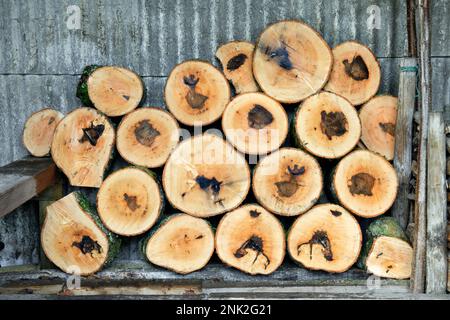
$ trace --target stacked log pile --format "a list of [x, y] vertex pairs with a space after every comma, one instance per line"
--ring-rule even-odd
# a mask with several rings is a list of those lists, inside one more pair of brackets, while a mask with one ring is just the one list
[[[64, 271], [75, 264], [81, 274], [92, 274], [107, 264], [119, 250], [120, 237], [142, 236], [142, 253], [152, 264], [184, 274], [203, 268], [214, 254], [225, 264], [250, 274], [271, 274], [282, 264], [287, 252], [292, 260], [304, 268], [335, 273], [344, 272], [355, 265], [378, 276], [404, 279], [410, 277], [412, 248], [397, 221], [387, 216], [396, 196], [399, 182], [391, 162], [393, 158], [397, 98], [385, 95], [377, 95], [381, 79], [381, 70], [376, 58], [369, 48], [354, 41], [345, 42], [331, 50], [320, 34], [304, 23], [297, 21], [281, 21], [270, 26], [262, 32], [255, 44], [235, 41], [220, 46], [215, 54], [222, 66], [222, 72], [207, 61], [189, 60], [175, 66], [169, 76], [164, 90], [166, 108], [140, 106], [145, 90], [140, 77], [130, 70], [113, 66], [87, 66], [83, 73], [76, 93], [83, 105], [64, 116], [49, 108], [32, 116], [25, 126], [24, 143], [32, 155], [43, 156], [49, 152], [72, 186], [98, 189], [96, 209], [89, 205], [81, 193], [71, 193], [47, 208], [47, 215], [42, 227], [42, 246], [48, 258]], [[180, 129], [207, 126], [215, 128], [219, 135], [208, 132], [181, 139]], [[113, 172], [108, 168], [112, 158], [119, 156], [131, 165]], [[219, 223], [210, 217], [222, 215]]]

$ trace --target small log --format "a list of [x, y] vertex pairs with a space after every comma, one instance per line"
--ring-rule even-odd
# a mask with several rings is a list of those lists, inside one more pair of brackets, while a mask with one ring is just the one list
[[332, 204], [322, 204], [316, 206], [298, 218], [292, 225], [288, 233], [287, 239], [288, 245], [288, 251], [292, 259], [307, 269], [316, 270], [321, 270], [334, 273], [339, 273], [347, 271], [357, 260], [361, 249], [362, 241], [362, 233], [359, 225], [354, 216], [338, 205]]
[[386, 159], [372, 152], [365, 150], [357, 150], [349, 154], [340, 161], [336, 167], [332, 176], [332, 192], [341, 204], [353, 213], [364, 218], [372, 218], [384, 214], [392, 205], [395, 200], [398, 188], [398, 179], [394, 168]]
[[191, 126], [198, 126], [207, 125], [219, 119], [230, 99], [231, 93], [230, 86], [224, 75], [212, 65], [207, 62], [196, 60], [190, 60], [177, 65], [171, 72], [167, 80], [164, 91], [164, 99], [169, 110], [177, 120], [186, 125]]
[[82, 102], [84, 106], [96, 108], [105, 114], [112, 117], [124, 115], [135, 109], [141, 101], [144, 95], [144, 86], [140, 77], [132, 71], [125, 68], [114, 66], [103, 66], [91, 65], [84, 69], [78, 85], [76, 95]]
[[151, 168], [163, 166], [180, 139], [180, 135], [178, 123], [170, 113], [158, 108], [147, 107], [145, 108], [140, 108], [126, 115], [119, 124], [117, 131], [117, 141], [116, 145], [119, 153], [125, 160], [135, 165]]
[[298, 215], [307, 211], [318, 201], [323, 187], [323, 180], [321, 167], [315, 158], [304, 152], [298, 149], [292, 148], [283, 148], [267, 156], [258, 163], [254, 171], [252, 184], [253, 192], [258, 202], [268, 210], [274, 213], [286, 216], [291, 216]]
[[253, 275], [260, 274], [271, 274], [282, 264], [285, 253], [285, 233], [283, 227], [276, 217], [258, 205], [252, 204], [248, 204], [228, 213], [222, 218], [217, 228], [216, 235], [216, 252], [221, 261], [226, 264], [242, 271]]
[[333, 61], [331, 50], [322, 37], [314, 29], [299, 21], [289, 20], [275, 23], [271, 25], [262, 32], [256, 44], [253, 60], [253, 72], [256, 80], [263, 91], [268, 95], [282, 103], [296, 103], [320, 91], [327, 82], [331, 69]]
[[149, 230], [155, 223], [158, 219], [164, 207], [164, 199], [162, 191], [157, 181], [154, 173], [148, 170], [132, 167], [118, 170], [108, 176], [102, 184], [97, 195], [97, 209], [100, 217], [105, 226], [114, 233], [125, 236], [132, 236], [141, 234]]
[[168, 201], [176, 208], [191, 215], [199, 217], [206, 217], [220, 214], [231, 210], [239, 206], [246, 197], [250, 187], [250, 172], [246, 159], [230, 145], [216, 135], [210, 134], [201, 134], [193, 137], [180, 143], [169, 158], [164, 168], [162, 179], [163, 185]]
[[374, 97], [364, 104], [359, 111], [359, 115], [361, 122], [361, 139], [364, 144], [369, 150], [374, 152], [383, 156], [388, 160], [393, 160], [394, 156], [396, 119], [397, 117], [397, 106], [398, 100], [396, 97], [384, 95]]
[[365, 269], [370, 273], [380, 277], [399, 279], [408, 279], [411, 275], [411, 271], [413, 250], [405, 233], [396, 219], [392, 217], [381, 217], [370, 224], [366, 230], [367, 240], [363, 248], [358, 264], [359, 268]]
[[253, 76], [252, 63], [254, 49], [254, 45], [251, 43], [243, 41], [233, 41], [220, 46], [217, 50], [215, 55], [218, 58], [222, 65], [224, 76], [230, 81], [234, 88], [237, 95], [238, 94], [259, 91], [259, 88]]
[[240, 151], [244, 153], [256, 155], [264, 155], [279, 148], [286, 138], [288, 133], [288, 117], [282, 105], [275, 100], [262, 93], [246, 93], [236, 97], [227, 105], [222, 118], [222, 127], [228, 141]]
[[355, 148], [361, 136], [361, 123], [355, 108], [344, 98], [332, 93], [326, 92], [322, 92], [308, 98], [301, 104], [296, 113], [294, 123], [294, 129], [295, 140], [299, 146], [316, 156], [329, 159], [340, 158]]
[[23, 144], [30, 154], [36, 157], [42, 157], [49, 154], [54, 133], [56, 126], [64, 116], [61, 112], [50, 108], [46, 108], [32, 114], [27, 120], [24, 126], [23, 135]]
[[73, 192], [49, 206], [48, 205], [46, 215], [41, 232], [41, 244], [44, 252], [49, 259], [64, 272], [85, 275], [93, 274], [109, 263], [119, 251], [120, 245], [120, 239], [115, 235], [108, 231], [102, 224], [95, 210], [81, 193], [77, 192]]
[[181, 274], [187, 274], [201, 269], [208, 263], [214, 252], [214, 233], [209, 223], [205, 220], [193, 217], [186, 214], [175, 214], [163, 220], [160, 225], [156, 227], [144, 241], [142, 249], [145, 256], [151, 263]]
[[367, 47], [355, 41], [348, 41], [337, 46], [332, 50], [334, 59], [333, 67], [327, 84], [324, 89], [342, 96], [349, 100], [354, 105], [360, 105], [366, 102], [376, 94], [380, 85], [381, 79], [381, 73], [380, 66], [373, 52]]
[[105, 116], [93, 108], [78, 108], [69, 113], [58, 125], [55, 131], [51, 149], [51, 155], [56, 164], [68, 178], [70, 185], [84, 187], [100, 187], [103, 180], [103, 176], [112, 155], [115, 139], [115, 134], [113, 126]]

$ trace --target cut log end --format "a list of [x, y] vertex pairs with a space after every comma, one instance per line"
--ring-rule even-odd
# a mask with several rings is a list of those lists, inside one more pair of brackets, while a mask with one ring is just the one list
[[83, 187], [100, 187], [103, 180], [103, 176], [110, 159], [114, 147], [115, 139], [115, 133], [113, 128], [108, 119], [96, 110], [91, 108], [78, 108], [71, 112], [60, 122], [55, 130], [51, 150], [52, 157], [56, 164], [64, 173], [68, 178], [71, 185]]
[[287, 239], [288, 245], [288, 251], [293, 260], [299, 263], [306, 268], [314, 270], [321, 270], [334, 273], [339, 273], [347, 271], [357, 260], [362, 246], [362, 235], [360, 227], [355, 218], [343, 208], [337, 205], [331, 204], [322, 204], [314, 207], [309, 211], [301, 216], [294, 222], [289, 231]]
[[305, 149], [314, 155], [319, 157], [332, 159], [342, 157], [353, 149], [357, 144], [361, 135], [361, 125], [355, 108], [344, 98], [332, 93], [326, 92], [322, 92], [306, 99], [299, 108], [296, 114], [294, 123], [295, 129], [294, 134], [299, 146]]
[[117, 131], [117, 149], [121, 156], [127, 161], [133, 164], [150, 168], [154, 168], [162, 166], [167, 160], [169, 156], [179, 141], [179, 127], [177, 122], [169, 112], [156, 108], [140, 108], [123, 117]]
[[101, 186], [97, 195], [97, 209], [100, 217], [108, 229], [117, 234], [125, 236], [132, 236], [142, 234], [151, 228], [157, 220], [163, 208], [163, 199], [162, 192], [152, 173], [146, 170], [131, 167], [119, 170], [107, 177]]
[[334, 63], [329, 80], [325, 88], [325, 90], [338, 94], [346, 98], [354, 105], [359, 105], [366, 102], [375, 95], [379, 87], [381, 79], [381, 72], [379, 64], [371, 50], [365, 46], [354, 41], [348, 41], [336, 46], [333, 50]]
[[181, 274], [187, 274], [198, 270], [204, 267], [210, 259], [214, 251], [214, 234], [211, 227], [207, 221], [184, 214], [177, 214], [168, 218], [149, 238], [146, 242], [144, 251], [147, 258], [151, 263], [168, 269]]
[[283, 148], [266, 157], [259, 162], [254, 172], [252, 186], [256, 198], [260, 204], [268, 210], [277, 214], [288, 216], [293, 216], [303, 213], [312, 207], [318, 199], [322, 190], [322, 172], [320, 166], [314, 157], [300, 150], [292, 148]]
[[167, 198], [172, 205], [182, 211], [194, 216], [205, 217], [220, 214], [233, 209], [241, 204], [249, 191], [250, 183], [250, 174], [248, 165], [244, 157], [222, 139], [212, 134], [202, 134], [181, 142], [170, 156], [164, 168], [162, 180]]
[[288, 117], [283, 107], [275, 100], [261, 93], [247, 93], [235, 97], [227, 106], [223, 115], [222, 122], [222, 127], [226, 136], [228, 141], [240, 151], [249, 154], [266, 154], [274, 150], [279, 148], [286, 138], [288, 131]]
[[190, 60], [177, 65], [171, 72], [166, 83], [164, 95], [167, 107], [177, 120], [186, 125], [193, 126], [197, 126], [210, 124], [220, 118], [226, 106], [230, 99], [231, 92], [229, 84], [227, 80], [222, 73], [209, 63], [196, 60]]
[[248, 204], [228, 213], [224, 216], [217, 227], [216, 238], [216, 251], [220, 259], [226, 264], [250, 274], [269, 274], [275, 271], [281, 264], [284, 258], [285, 250], [285, 236], [283, 228], [281, 224], [276, 217], [258, 205]]
[[216, 56], [222, 64], [223, 72], [225, 76], [232, 84], [235, 89], [236, 94], [260, 91], [253, 76], [252, 66], [252, 62], [254, 47], [254, 45], [248, 42], [233, 41], [219, 47], [216, 52]]
[[396, 198], [398, 186], [398, 180], [396, 172], [392, 165], [382, 157], [366, 150], [358, 150], [349, 154], [340, 161], [335, 170], [332, 179], [332, 190], [340, 203], [355, 214], [362, 217], [369, 218], [381, 215], [387, 211], [392, 205]]
[[36, 157], [42, 157], [48, 155], [50, 152], [52, 142], [55, 130], [58, 124], [64, 116], [61, 112], [50, 108], [46, 108], [32, 114], [26, 121], [23, 132], [23, 144], [30, 154]]
[[383, 156], [388, 160], [392, 160], [394, 156], [395, 140], [395, 129], [397, 114], [397, 106], [398, 100], [396, 97], [388, 96], [376, 96], [363, 105], [359, 112], [359, 116], [361, 121], [362, 131], [361, 140], [368, 149]]
[[326, 84], [331, 70], [333, 59], [331, 51], [327, 44], [317, 32], [305, 24], [293, 20], [283, 21], [273, 24], [263, 31], [255, 47], [253, 62], [253, 70], [255, 78], [263, 91], [270, 96], [283, 103], [296, 103], [319, 91]]

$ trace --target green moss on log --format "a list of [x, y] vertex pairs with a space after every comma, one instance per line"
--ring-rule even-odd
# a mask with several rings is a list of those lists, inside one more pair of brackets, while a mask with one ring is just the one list
[[99, 65], [88, 65], [83, 69], [82, 74], [79, 81], [76, 92], [76, 95], [81, 101], [84, 106], [93, 107], [95, 107], [94, 106], [89, 97], [87, 81], [90, 75], [97, 69], [103, 66]]

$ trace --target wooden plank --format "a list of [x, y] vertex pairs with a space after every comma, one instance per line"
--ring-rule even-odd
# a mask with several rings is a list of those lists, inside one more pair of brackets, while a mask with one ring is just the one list
[[410, 201], [408, 197], [411, 172], [412, 150], [412, 138], [413, 120], [415, 104], [417, 73], [417, 62], [415, 58], [406, 58], [401, 60], [398, 99], [397, 116], [395, 134], [395, 151], [393, 163], [398, 175], [399, 183], [397, 198], [392, 209], [392, 214], [399, 222], [403, 229], [406, 229], [409, 217], [409, 209]]
[[427, 194], [427, 239], [426, 262], [426, 292], [432, 294], [440, 294], [446, 292], [447, 267], [447, 205], [446, 182], [446, 151], [444, 126], [443, 115], [439, 112], [430, 112], [428, 143], [428, 171]]
[[27, 157], [0, 168], [0, 218], [6, 215], [56, 182], [56, 167], [50, 158], [39, 158]]
[[422, 293], [425, 289], [426, 231], [426, 213], [427, 157], [428, 124], [429, 122], [429, 111], [431, 104], [430, 61], [430, 46], [429, 11], [428, 0], [418, 0], [418, 9], [419, 23], [418, 27], [419, 33], [419, 44], [418, 48], [420, 59], [420, 131], [419, 142], [418, 165], [419, 170], [417, 179], [416, 196], [416, 202], [414, 220], [414, 233], [413, 240], [414, 252], [411, 281], [411, 287], [414, 293]]

